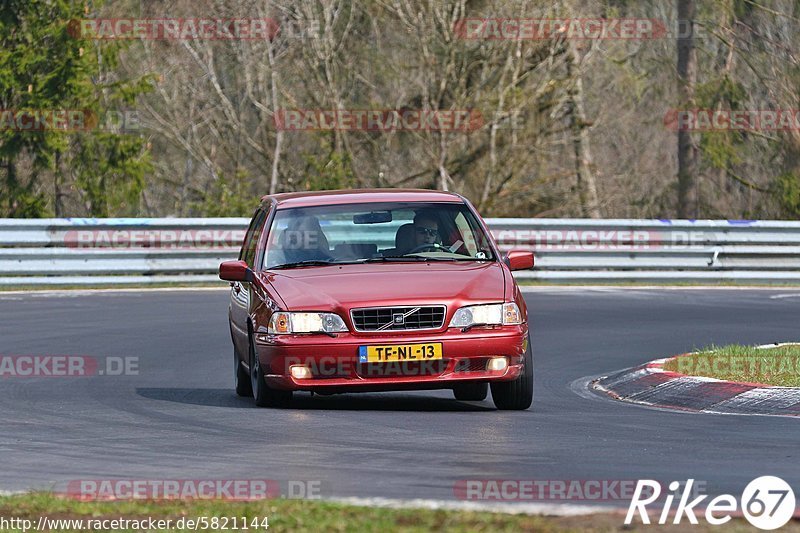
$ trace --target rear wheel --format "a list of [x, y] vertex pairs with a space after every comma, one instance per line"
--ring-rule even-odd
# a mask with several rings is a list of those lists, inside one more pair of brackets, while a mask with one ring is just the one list
[[243, 397], [250, 397], [253, 395], [250, 376], [243, 366], [237, 350], [234, 347], [234, 374], [235, 390], [237, 395]]
[[264, 374], [258, 358], [255, 354], [255, 350], [251, 339], [249, 348], [250, 354], [250, 379], [253, 397], [257, 406], [262, 407], [274, 407], [286, 405], [292, 400], [292, 391], [275, 390], [268, 387], [264, 379]]
[[488, 383], [466, 383], [464, 384], [459, 384], [453, 387], [454, 396], [457, 400], [464, 401], [482, 401], [486, 399], [488, 392]]
[[501, 410], [523, 410], [527, 409], [531, 406], [533, 398], [533, 361], [531, 341], [529, 337], [528, 342], [528, 346], [524, 356], [523, 370], [518, 378], [512, 381], [506, 382], [496, 382], [491, 384], [492, 397], [496, 407]]

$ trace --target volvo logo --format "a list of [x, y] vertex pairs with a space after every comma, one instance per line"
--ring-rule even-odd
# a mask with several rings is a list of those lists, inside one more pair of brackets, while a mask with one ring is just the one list
[[405, 319], [420, 310], [420, 307], [416, 307], [411, 309], [405, 313], [392, 313], [392, 320], [379, 328], [375, 331], [381, 331], [386, 330], [396, 325], [405, 325]]

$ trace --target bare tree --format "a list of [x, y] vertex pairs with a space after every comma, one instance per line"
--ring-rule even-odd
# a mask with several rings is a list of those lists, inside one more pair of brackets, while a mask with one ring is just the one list
[[[686, 32], [678, 36], [677, 43], [677, 66], [679, 93], [683, 109], [692, 109], [694, 101], [694, 92], [696, 80], [696, 54], [694, 38], [695, 0], [677, 0], [677, 20], [686, 25]], [[679, 218], [697, 218], [698, 208], [697, 188], [696, 184], [697, 176], [697, 149], [693, 142], [691, 131], [684, 128], [679, 128], [677, 133], [678, 139], [678, 184], [677, 213]]]
[[580, 59], [576, 44], [573, 40], [569, 40], [566, 45], [566, 54], [567, 74], [571, 81], [571, 86], [568, 90], [567, 110], [572, 136], [575, 160], [575, 171], [577, 179], [578, 196], [582, 215], [591, 218], [601, 218], [596, 184], [593, 169], [593, 161], [588, 130], [590, 125], [587, 120], [584, 108], [584, 94]]

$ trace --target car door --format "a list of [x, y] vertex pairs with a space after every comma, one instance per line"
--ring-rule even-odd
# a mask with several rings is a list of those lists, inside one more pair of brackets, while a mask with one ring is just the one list
[[[246, 358], [248, 353], [248, 337], [247, 324], [252, 298], [252, 289], [249, 282], [231, 282], [230, 317], [232, 335], [235, 346], [242, 357]], [[262, 205], [255, 213], [248, 228], [238, 260], [245, 261], [251, 269], [255, 269], [255, 263], [258, 245], [267, 217], [268, 209]]]

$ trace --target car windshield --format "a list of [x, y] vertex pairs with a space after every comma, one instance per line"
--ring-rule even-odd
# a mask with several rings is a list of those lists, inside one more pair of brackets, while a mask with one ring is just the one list
[[264, 268], [269, 269], [347, 263], [425, 261], [489, 261], [495, 259], [488, 237], [468, 207], [460, 203], [366, 203], [311, 207], [278, 209], [271, 225], [264, 258]]

